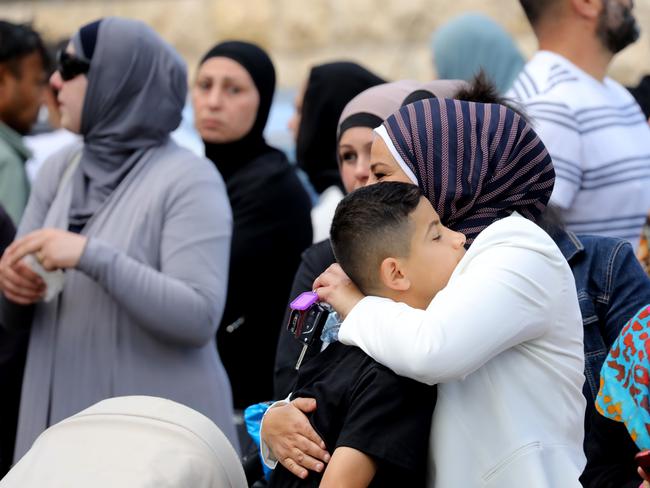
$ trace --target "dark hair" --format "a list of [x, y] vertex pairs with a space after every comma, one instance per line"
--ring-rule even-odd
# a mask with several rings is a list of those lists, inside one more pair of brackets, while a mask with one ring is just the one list
[[499, 104], [505, 106], [521, 116], [525, 122], [530, 123], [530, 121], [523, 106], [514, 100], [501, 95], [494, 84], [489, 78], [487, 74], [481, 69], [469, 83], [469, 87], [461, 88], [452, 98], [464, 101], [489, 104]]
[[[452, 98], [463, 101], [490, 104], [499, 104], [507, 107], [519, 115], [528, 123], [530, 122], [525, 110], [521, 104], [514, 100], [500, 95], [495, 85], [489, 78], [482, 68], [468, 84], [468, 86], [461, 88]], [[404, 106], [422, 100], [437, 98], [435, 94], [425, 89], [418, 89], [408, 95], [401, 104]]]
[[535, 26], [549, 9], [549, 7], [557, 3], [557, 0], [520, 0], [520, 3], [525, 14], [529, 21], [532, 26]]
[[413, 230], [409, 217], [423, 198], [419, 188], [413, 184], [397, 182], [383, 182], [360, 188], [345, 196], [338, 205], [334, 216], [330, 232], [333, 251], [339, 264], [361, 291], [368, 294], [378, 287], [378, 272], [381, 262], [388, 257], [408, 257], [410, 250], [410, 243]]
[[419, 89], [410, 93], [404, 100], [400, 106], [405, 106], [418, 101], [434, 98], [437, 98], [435, 94], [428, 90], [424, 89]]
[[550, 203], [535, 222], [555, 240], [564, 233], [566, 228], [562, 213], [560, 208]]
[[4, 20], [0, 20], [0, 63], [6, 64], [14, 75], [18, 77], [21, 77], [20, 65], [20, 61], [26, 56], [36, 52], [40, 54], [45, 69], [47, 69], [48, 61], [48, 57], [42, 40], [39, 34], [28, 24], [15, 24]]

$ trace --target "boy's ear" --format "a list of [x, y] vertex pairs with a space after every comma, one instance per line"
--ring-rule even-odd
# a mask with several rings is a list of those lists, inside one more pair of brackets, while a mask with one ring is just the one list
[[383, 285], [388, 288], [395, 291], [407, 291], [411, 285], [410, 281], [405, 275], [403, 266], [399, 259], [390, 257], [383, 260], [380, 266], [380, 279]]

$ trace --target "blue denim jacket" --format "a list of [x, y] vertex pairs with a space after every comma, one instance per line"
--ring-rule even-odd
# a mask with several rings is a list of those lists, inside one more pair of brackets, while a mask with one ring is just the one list
[[650, 302], [650, 280], [641, 267], [629, 242], [619, 239], [599, 236], [579, 235], [567, 231], [554, 233], [554, 240], [571, 267], [576, 283], [584, 330], [585, 372], [586, 380], [583, 391], [587, 401], [587, 412], [592, 411], [599, 388], [600, 371], [609, 349], [624, 325], [637, 311]]

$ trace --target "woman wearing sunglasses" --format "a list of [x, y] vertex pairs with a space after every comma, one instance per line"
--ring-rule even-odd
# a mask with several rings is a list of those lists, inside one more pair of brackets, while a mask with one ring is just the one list
[[[168, 135], [179, 125], [187, 91], [186, 68], [177, 53], [142, 22], [116, 18], [107, 18], [82, 27], [59, 57], [59, 65], [50, 82], [57, 91], [64, 127], [83, 136], [83, 142], [61, 150], [42, 169], [19, 227], [17, 239], [0, 259], [0, 287], [3, 293], [0, 323], [9, 328], [32, 326], [23, 386], [15, 458], [19, 459], [45, 428], [105, 398], [128, 395], [149, 395], [167, 398], [187, 405], [212, 419], [235, 444], [230, 386], [212, 341], [224, 307], [232, 220], [225, 187], [213, 165], [174, 144]], [[52, 282], [44, 270], [65, 275], [61, 292], [53, 297]], [[42, 278], [31, 269], [41, 269]]]

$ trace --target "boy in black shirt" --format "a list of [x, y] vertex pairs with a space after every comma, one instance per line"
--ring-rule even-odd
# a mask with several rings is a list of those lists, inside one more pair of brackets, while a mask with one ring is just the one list
[[[429, 434], [435, 399], [435, 388], [398, 376], [356, 348], [334, 343], [302, 366], [291, 398], [316, 398], [318, 408], [309, 415], [309, 421], [333, 454], [323, 474], [310, 472], [306, 479], [300, 479], [280, 465], [276, 467], [269, 483], [273, 487], [340, 486], [360, 487], [391, 486], [417, 487], [425, 484]], [[425, 287], [420, 280], [422, 270], [431, 270], [438, 251], [431, 252], [430, 242], [436, 240], [440, 225], [436, 213], [416, 186], [404, 183], [385, 183], [358, 189], [339, 203], [332, 226], [332, 245], [340, 263], [349, 262], [350, 252], [356, 256], [353, 273], [357, 286], [381, 281], [387, 287], [400, 286], [410, 276], [394, 276], [396, 261], [405, 257], [411, 261], [412, 281], [403, 292], [416, 293]], [[449, 275], [464, 252], [461, 242], [457, 251], [455, 244], [444, 251], [454, 264], [438, 262], [438, 272]]]

